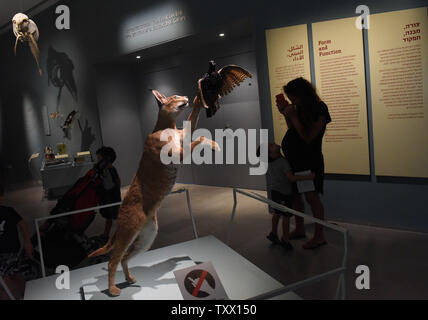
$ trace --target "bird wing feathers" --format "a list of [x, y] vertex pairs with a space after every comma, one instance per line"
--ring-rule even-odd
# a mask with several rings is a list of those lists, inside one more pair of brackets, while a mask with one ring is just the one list
[[242, 82], [247, 78], [252, 78], [252, 74], [246, 70], [241, 67], [234, 65], [227, 65], [219, 70], [219, 74], [221, 75], [222, 79], [221, 87], [219, 93], [221, 97], [225, 96], [233, 90], [235, 86], [239, 86], [241, 82]]

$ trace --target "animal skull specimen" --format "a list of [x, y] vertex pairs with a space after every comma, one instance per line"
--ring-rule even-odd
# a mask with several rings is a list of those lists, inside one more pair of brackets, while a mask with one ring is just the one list
[[16, 43], [15, 41], [14, 52], [16, 56], [16, 50], [18, 41], [24, 42], [28, 42], [29, 46], [34, 57], [36, 61], [40, 75], [42, 75], [42, 71], [39, 64], [39, 58], [40, 52], [38, 48], [37, 42], [39, 38], [39, 32], [37, 26], [33, 20], [29, 19], [29, 17], [22, 13], [18, 13], [12, 18], [13, 27], [13, 31], [16, 37]]

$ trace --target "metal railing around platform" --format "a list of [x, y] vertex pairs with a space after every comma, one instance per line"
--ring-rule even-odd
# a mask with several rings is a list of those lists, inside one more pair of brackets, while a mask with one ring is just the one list
[[[35, 219], [35, 224], [37, 236], [38, 244], [40, 255], [40, 260], [42, 272], [43, 277], [46, 277], [46, 272], [44, 262], [43, 248], [42, 247], [41, 238], [39, 228], [39, 222], [62, 217], [90, 211], [92, 211], [111, 207], [120, 206], [122, 202], [118, 202], [110, 204], [95, 207], [82, 209], [63, 213], [39, 218]], [[189, 213], [192, 223], [193, 232], [195, 238], [198, 238], [198, 235], [194, 218], [192, 211], [189, 190], [186, 188], [180, 188], [169, 193], [169, 195], [182, 193], [184, 192], [186, 193], [186, 197]]]
[[268, 299], [288, 292], [320, 281], [326, 278], [339, 274], [338, 286], [337, 287], [335, 299], [340, 299], [344, 300], [346, 297], [346, 288], [345, 275], [347, 263], [348, 249], [348, 230], [344, 228], [316, 218], [290, 208], [273, 201], [254, 192], [247, 192], [233, 187], [233, 197], [234, 203], [228, 229], [227, 239], [227, 243], [229, 246], [231, 233], [237, 206], [237, 194], [240, 194], [267, 204], [271, 206], [272, 208], [277, 209], [283, 212], [288, 212], [292, 214], [306, 219], [312, 222], [322, 225], [327, 228], [334, 230], [343, 234], [344, 244], [344, 252], [341, 266], [329, 271], [297, 282], [269, 292], [250, 298], [250, 300], [255, 300]]

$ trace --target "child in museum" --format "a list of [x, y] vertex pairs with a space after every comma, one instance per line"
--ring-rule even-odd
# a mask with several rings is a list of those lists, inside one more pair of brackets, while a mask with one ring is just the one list
[[[100, 193], [100, 205], [104, 205], [121, 201], [121, 194], [120, 189], [121, 185], [120, 178], [116, 169], [113, 164], [116, 159], [116, 153], [113, 148], [102, 146], [96, 153], [98, 161], [97, 168], [99, 176], [102, 180], [102, 189]], [[119, 208], [119, 206], [100, 209], [100, 213], [106, 220], [104, 232], [102, 236], [106, 242], [107, 241], [112, 227], [113, 220], [117, 219]]]
[[[25, 288], [25, 280], [23, 275], [19, 270], [19, 261], [18, 256], [21, 246], [19, 236], [20, 231], [24, 242], [24, 249], [27, 256], [32, 258], [33, 254], [33, 250], [27, 226], [21, 216], [12, 208], [1, 205], [2, 201], [3, 201], [4, 189], [2, 185], [0, 185], [0, 275], [3, 279], [10, 292], [14, 297], [16, 299], [23, 299]], [[0, 300], [10, 299], [3, 287], [0, 284]]]
[[[287, 207], [292, 208], [293, 198], [293, 192], [292, 183], [301, 180], [313, 180], [315, 176], [314, 173], [307, 176], [298, 176], [294, 175], [288, 162], [281, 154], [280, 150], [281, 150], [280, 146], [274, 143], [270, 143], [268, 146], [268, 169], [266, 174], [267, 178], [267, 187], [270, 192], [270, 196], [273, 201], [284, 205]], [[289, 240], [289, 229], [291, 213], [274, 209], [274, 213], [272, 219], [272, 230], [267, 237], [274, 244], [281, 244], [287, 251], [293, 248]], [[280, 241], [277, 234], [278, 224], [281, 217], [282, 217], [283, 236]]]

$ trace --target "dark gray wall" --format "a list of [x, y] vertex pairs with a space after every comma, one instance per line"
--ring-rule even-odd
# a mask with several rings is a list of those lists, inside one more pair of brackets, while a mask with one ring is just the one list
[[[40, 37], [39, 42], [41, 66], [43, 70], [43, 77], [39, 76], [34, 59], [27, 44], [19, 44], [16, 58], [13, 54], [13, 47], [15, 38], [11, 30], [0, 38], [0, 51], [2, 52], [0, 92], [2, 103], [2, 121], [1, 132], [3, 153], [2, 166], [7, 184], [18, 183], [37, 178], [42, 158], [37, 159], [31, 171], [28, 165], [28, 158], [34, 152], [41, 152], [42, 157], [45, 145], [49, 145], [56, 149], [57, 143], [65, 142], [70, 156], [80, 151], [92, 150], [93, 154], [102, 144], [95, 90], [95, 75], [92, 62], [88, 36], [85, 27], [89, 25], [85, 20], [85, 12], [77, 5], [71, 7], [82, 12], [80, 25], [77, 19], [73, 20], [71, 30], [57, 30], [55, 26], [55, 6], [33, 18], [39, 27]], [[65, 87], [62, 91], [59, 110], [65, 117], [73, 110], [79, 110], [81, 127], [77, 121], [72, 125], [69, 138], [65, 138], [60, 127], [66, 119], [56, 120], [49, 119], [51, 135], [46, 137], [42, 112], [43, 106], [47, 107], [49, 113], [56, 113], [58, 89], [48, 84], [47, 69], [47, 55], [49, 46], [60, 52], [66, 53], [74, 64], [74, 75], [77, 87], [78, 97], [76, 102]]]
[[[211, 44], [208, 51], [203, 47], [193, 51], [165, 59], [152, 60], [140, 65], [139, 70], [139, 91], [140, 97], [139, 101], [143, 134], [143, 140], [153, 129], [157, 116], [155, 100], [148, 89], [153, 87], [168, 96], [173, 94], [186, 95], [192, 100], [196, 93], [196, 81], [207, 71], [209, 59], [214, 59], [219, 67], [229, 64], [237, 64], [247, 69], [253, 74], [253, 78], [245, 82], [230, 94], [221, 100], [221, 109], [211, 118], [207, 120], [205, 111], [201, 111], [198, 127], [208, 129], [214, 139], [215, 134], [214, 130], [229, 127], [233, 130], [240, 128], [247, 129], [260, 129], [261, 125], [258, 97], [256, 64], [252, 37], [247, 37], [236, 39], [232, 39]], [[230, 186], [262, 189], [265, 185], [264, 176], [249, 176], [249, 165], [204, 164], [202, 165], [182, 165], [179, 172], [178, 182], [218, 186]], [[182, 122], [190, 113], [192, 109], [188, 109], [177, 121], [177, 126], [182, 128]], [[237, 147], [235, 142], [235, 155], [237, 152]]]
[[114, 65], [101, 65], [97, 67], [97, 84], [96, 88], [99, 110], [100, 120], [103, 136], [103, 141], [104, 145], [112, 147], [115, 149], [118, 156], [115, 165], [120, 175], [122, 185], [129, 185], [138, 167], [139, 160], [141, 156], [143, 147], [143, 142], [140, 127], [138, 106], [137, 103], [137, 87], [133, 70], [127, 67]]
[[[372, 134], [369, 64], [366, 64], [366, 73], [368, 104], [368, 120], [371, 160], [371, 176], [357, 177], [349, 175], [327, 175], [325, 183], [325, 194], [322, 199], [325, 205], [327, 219], [338, 220], [354, 223], [380, 226], [419, 231], [428, 232], [428, 210], [425, 204], [425, 200], [428, 193], [428, 179], [385, 178], [376, 176], [373, 161], [373, 132]], [[355, 9], [362, 2], [354, 1], [333, 1], [329, 2], [307, 1], [291, 2], [281, 2], [262, 11], [256, 20], [257, 62], [259, 80], [260, 107], [262, 111], [262, 120], [263, 126], [268, 127], [273, 135], [270, 93], [265, 34], [265, 29], [302, 24], [307, 24], [320, 21], [356, 16]], [[372, 14], [376, 13], [420, 7], [427, 5], [426, 1], [413, 0], [407, 1], [377, 1], [373, 0], [363, 3], [369, 7]]]

